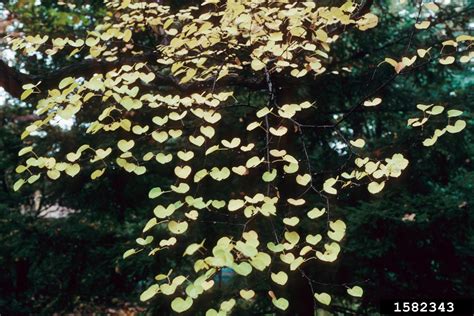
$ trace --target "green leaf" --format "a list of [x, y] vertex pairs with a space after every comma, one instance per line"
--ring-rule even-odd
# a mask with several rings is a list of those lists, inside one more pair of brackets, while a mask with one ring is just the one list
[[178, 297], [174, 299], [171, 304], [171, 307], [175, 312], [180, 313], [187, 311], [192, 305], [193, 303], [193, 299], [190, 297], [186, 297], [186, 299], [180, 298], [182, 297]]
[[276, 177], [277, 175], [277, 171], [276, 169], [272, 169], [269, 173], [269, 171], [264, 172], [264, 174], [262, 176], [262, 180], [265, 182], [269, 182], [273, 181]]

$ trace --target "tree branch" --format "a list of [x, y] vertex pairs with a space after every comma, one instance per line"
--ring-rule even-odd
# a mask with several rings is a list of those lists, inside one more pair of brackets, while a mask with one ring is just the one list
[[10, 94], [16, 98], [20, 98], [22, 91], [22, 85], [31, 81], [29, 76], [20, 72], [13, 67], [10, 67], [7, 63], [0, 59], [0, 87], [2, 87]]

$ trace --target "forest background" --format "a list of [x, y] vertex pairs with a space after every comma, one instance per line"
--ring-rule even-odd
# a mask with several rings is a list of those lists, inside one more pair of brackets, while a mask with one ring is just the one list
[[[352, 127], [364, 134], [371, 152], [376, 156], [378, 152], [390, 150], [395, 137], [410, 162], [407, 172], [391, 184], [391, 189], [374, 196], [360, 189], [341, 195], [334, 202], [336, 212], [345, 218], [348, 225], [347, 238], [341, 258], [332, 267], [322, 267], [320, 281], [337, 293], [341, 284], [362, 284], [365, 292], [363, 299], [355, 305], [340, 302], [327, 308], [331, 312], [352, 313], [372, 313], [382, 297], [474, 297], [474, 215], [472, 210], [474, 177], [473, 163], [474, 151], [472, 128], [454, 137], [441, 138], [435, 146], [420, 150], [422, 144], [412, 142], [413, 130], [407, 127], [406, 121], [415, 111], [413, 105], [416, 100], [434, 100], [441, 104], [453, 104], [464, 112], [469, 125], [473, 124], [474, 85], [472, 61], [467, 67], [441, 67], [429, 64], [383, 88], [384, 105], [373, 110], [355, 113]], [[152, 205], [147, 196], [151, 178], [134, 177], [119, 171], [109, 173], [99, 182], [90, 182], [88, 176], [79, 176], [65, 183], [42, 183], [19, 192], [13, 192], [14, 171], [19, 162], [18, 151], [21, 147], [20, 135], [32, 118], [32, 106], [2, 91], [0, 100], [0, 314], [42, 314], [102, 311], [118, 309], [140, 310], [151, 307], [138, 301], [139, 294], [148, 286], [147, 279], [154, 265], [153, 258], [137, 257], [132, 260], [122, 260], [122, 253], [131, 247], [146, 221]], [[360, 96], [373, 76], [378, 62], [390, 55], [401, 56], [409, 40], [418, 43], [436, 42], [439, 35], [436, 28], [409, 38], [416, 7], [400, 5], [398, 1], [379, 0], [371, 8], [379, 17], [379, 27], [363, 32], [350, 32], [333, 46], [333, 67], [345, 63], [354, 65], [353, 76], [328, 77], [317, 86], [317, 101], [322, 104], [336, 95], [340, 102], [330, 102], [324, 108], [324, 115], [340, 115], [347, 101]], [[101, 1], [91, 0], [75, 1], [76, 6], [68, 6], [57, 1], [17, 0], [0, 3], [0, 38], [10, 32], [54, 35], [71, 33], [83, 34], [106, 13]], [[2, 49], [7, 43], [0, 41], [0, 76], [6, 77], [11, 68], [38, 75], [50, 73], [66, 64], [66, 57], [58, 53], [48, 64], [34, 56], [26, 56]], [[459, 28], [473, 31], [474, 3], [457, 0], [444, 3], [438, 23], [447, 25], [446, 30]], [[335, 168], [345, 159], [317, 134], [308, 136], [316, 145], [310, 154], [314, 160], [333, 161]], [[73, 125], [59, 125], [49, 132], [57, 142], [85, 143], [91, 139], [78, 127]], [[173, 0], [169, 4], [175, 8], [183, 7], [194, 2]]]

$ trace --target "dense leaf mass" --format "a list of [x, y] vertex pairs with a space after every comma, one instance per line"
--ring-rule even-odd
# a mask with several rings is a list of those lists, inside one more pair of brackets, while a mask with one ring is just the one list
[[[463, 32], [473, 6], [441, 7], [434, 3], [394, 4], [394, 9], [373, 8], [371, 1], [321, 4], [309, 1], [210, 1], [178, 8], [151, 1], [105, 0], [105, 11], [90, 12], [98, 21], [89, 26], [73, 3], [61, 6], [77, 13], [70, 22], [59, 22], [50, 30], [24, 29], [32, 34], [10, 33], [6, 44], [19, 56], [41, 56], [47, 63], [26, 61], [29, 72], [55, 64], [44, 77], [15, 73], [15, 80], [2, 85], [11, 95], [34, 106], [34, 115], [20, 134], [24, 145], [4, 166], [11, 180], [10, 166], [19, 160], [11, 187], [16, 191], [37, 189], [32, 209], [35, 216], [44, 216], [41, 203], [66, 205], [72, 214], [61, 224], [33, 217], [6, 215], [2, 229], [11, 241], [6, 248], [24, 250], [5, 259], [15, 263], [16, 283], [10, 285], [19, 303], [30, 285], [19, 276], [30, 273], [31, 256], [42, 244], [24, 249], [24, 233], [31, 231], [38, 243], [58, 238], [57, 250], [80, 262], [65, 282], [66, 292], [92, 297], [97, 294], [75, 292], [76, 288], [93, 287], [86, 282], [112, 282], [129, 291], [139, 291], [139, 300], [151, 303], [159, 314], [182, 313], [217, 315], [255, 311], [277, 311], [305, 315], [317, 308], [339, 311], [349, 308], [370, 311], [380, 298], [405, 293], [429, 293], [438, 284], [444, 284], [443, 296], [469, 295], [464, 277], [451, 281], [449, 274], [459, 269], [472, 276], [469, 248], [473, 234], [469, 192], [472, 182], [469, 141], [473, 134], [465, 131], [469, 123], [470, 82], [463, 80], [473, 56], [474, 37]], [[50, 309], [43, 298], [63, 289], [41, 287], [34, 295], [37, 305], [20, 307], [27, 311]], [[88, 260], [101, 260], [116, 265], [101, 278], [95, 278]], [[54, 259], [54, 253], [35, 262], [35, 272], [49, 271], [44, 262]], [[62, 7], [44, 3], [39, 10], [48, 16]], [[434, 235], [444, 221], [456, 230], [445, 229], [446, 239]], [[22, 203], [18, 192], [12, 194], [6, 209]], [[75, 34], [65, 33], [70, 25], [78, 25]], [[64, 306], [65, 296], [52, 305]], [[454, 261], [446, 265], [445, 251]], [[118, 223], [109, 217], [116, 211]], [[94, 9], [93, 3], [79, 10]], [[71, 128], [57, 127], [68, 122]], [[70, 235], [73, 241], [62, 243]]]

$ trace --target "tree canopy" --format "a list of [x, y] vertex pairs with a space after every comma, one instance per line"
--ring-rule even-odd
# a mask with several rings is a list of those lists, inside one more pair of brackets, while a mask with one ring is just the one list
[[[93, 20], [84, 19], [81, 10], [93, 10], [98, 4], [42, 6], [38, 13], [60, 22], [43, 32], [33, 26], [24, 30], [32, 35], [8, 34], [8, 45], [33, 71], [48, 68], [43, 74], [28, 74], [2, 62], [0, 85], [13, 97], [34, 105], [34, 115], [20, 136], [25, 145], [18, 153], [14, 191], [47, 182], [53, 193], [52, 199], [69, 194], [87, 195], [82, 188], [104, 192], [95, 202], [82, 199], [64, 203], [75, 209], [116, 208], [122, 223], [129, 208], [149, 208], [134, 222], [142, 227], [135, 244], [122, 254], [130, 266], [147, 265], [152, 267], [139, 300], [154, 300], [160, 312], [224, 315], [236, 310], [285, 311], [290, 314], [312, 315], [315, 307], [330, 308], [332, 300], [370, 303], [371, 299], [363, 297], [366, 280], [349, 277], [341, 281], [325, 280], [345, 246], [350, 253], [339, 259], [342, 271], [349, 271], [343, 260], [351, 255], [364, 262], [387, 252], [370, 237], [380, 238], [377, 225], [366, 228], [367, 223], [379, 220], [393, 230], [432, 215], [407, 211], [400, 218], [390, 214], [402, 198], [412, 207], [433, 203], [436, 196], [445, 195], [448, 207], [466, 208], [458, 200], [468, 198], [459, 176], [450, 172], [473, 152], [467, 147], [454, 161], [442, 162], [448, 149], [467, 126], [466, 108], [473, 97], [464, 91], [473, 83], [463, 81], [474, 54], [472, 47], [474, 37], [465, 33], [473, 5], [445, 6], [424, 2], [394, 4], [388, 9], [372, 2], [224, 1], [212, 0], [178, 7], [151, 1], [109, 1]], [[444, 181], [450, 186], [428, 185], [433, 168], [445, 167]], [[373, 277], [398, 278], [385, 271], [375, 271]], [[425, 156], [431, 153], [442, 161], [429, 165]], [[470, 229], [457, 231], [458, 237], [473, 235]], [[57, 8], [78, 14], [57, 14]], [[411, 199], [409, 192], [428, 196]], [[467, 214], [453, 216], [460, 223]], [[370, 196], [384, 195], [383, 199], [372, 200]], [[25, 14], [24, 21], [37, 17]]]

